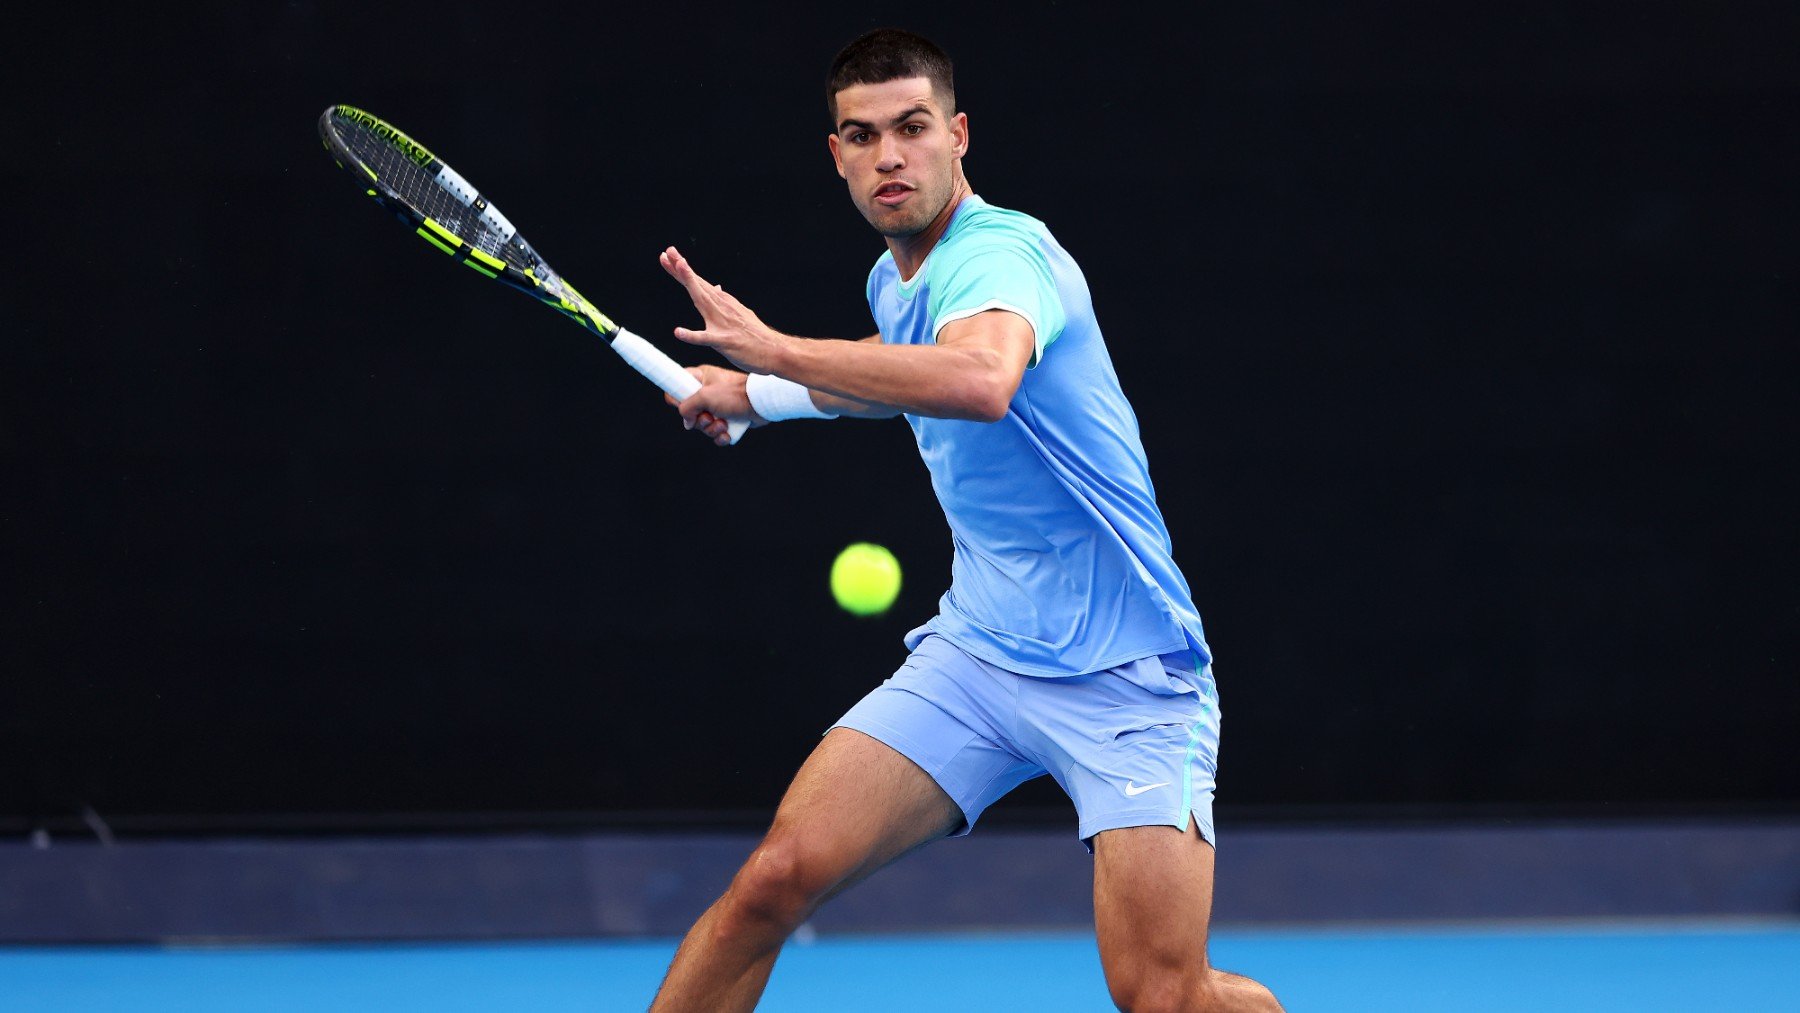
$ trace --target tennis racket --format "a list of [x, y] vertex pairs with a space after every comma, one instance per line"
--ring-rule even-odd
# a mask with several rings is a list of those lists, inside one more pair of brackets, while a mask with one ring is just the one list
[[[550, 267], [501, 212], [456, 171], [399, 129], [367, 112], [346, 104], [328, 107], [318, 120], [322, 141], [339, 165], [357, 175], [369, 197], [410, 225], [429, 245], [482, 275], [524, 292], [604, 339], [626, 361], [678, 401], [691, 396], [702, 385], [685, 369], [643, 338], [620, 327], [601, 312]], [[729, 439], [735, 444], [748, 426], [748, 420], [727, 419]]]

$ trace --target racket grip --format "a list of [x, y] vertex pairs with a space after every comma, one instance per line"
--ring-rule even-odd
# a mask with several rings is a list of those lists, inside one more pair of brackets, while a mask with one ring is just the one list
[[[611, 347], [632, 366], [666, 392], [679, 400], [684, 400], [700, 388], [700, 382], [666, 354], [636, 334], [620, 328], [611, 342]], [[748, 420], [727, 418], [728, 436], [732, 445], [737, 442], [748, 427]]]

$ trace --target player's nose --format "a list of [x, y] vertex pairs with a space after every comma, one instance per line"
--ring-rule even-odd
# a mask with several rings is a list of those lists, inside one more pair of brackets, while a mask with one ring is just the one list
[[877, 168], [883, 172], [891, 172], [904, 167], [905, 161], [898, 142], [894, 137], [883, 137], [879, 144]]

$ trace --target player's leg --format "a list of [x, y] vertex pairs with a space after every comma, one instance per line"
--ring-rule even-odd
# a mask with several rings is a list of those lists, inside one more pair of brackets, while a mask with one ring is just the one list
[[725, 894], [698, 920], [682, 942], [652, 1007], [653, 1011], [721, 1011], [754, 1009], [785, 939], [821, 903], [913, 849], [949, 833], [963, 822], [963, 813], [949, 795], [913, 761], [861, 731], [838, 727], [829, 732], [803, 765], [782, 800], [770, 830], [735, 877]]
[[1093, 675], [1061, 680], [1028, 680], [1020, 684], [1021, 715], [1027, 732], [1024, 747], [1057, 776], [1076, 804], [1080, 819], [1078, 834], [1094, 848], [1096, 927], [1109, 990], [1120, 1008], [1129, 1010], [1280, 1009], [1270, 992], [1254, 982], [1210, 968], [1206, 952], [1213, 886], [1212, 807], [1221, 714], [1212, 672], [1190, 652], [1131, 662]]
[[1118, 1008], [1135, 1012], [1215, 1010], [1277, 1011], [1282, 1008], [1268, 989], [1251, 979], [1211, 968], [1207, 955], [1207, 939], [1213, 889], [1214, 851], [1193, 826], [1183, 831], [1172, 826], [1141, 826], [1103, 831], [1095, 837], [1095, 901], [1097, 934], [1108, 987]]

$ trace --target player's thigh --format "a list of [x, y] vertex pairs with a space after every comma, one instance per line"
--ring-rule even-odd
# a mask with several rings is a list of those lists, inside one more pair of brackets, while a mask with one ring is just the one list
[[1169, 826], [1142, 826], [1108, 830], [1097, 835], [1094, 842], [1096, 929], [1109, 980], [1118, 975], [1176, 968], [1194, 975], [1206, 970], [1206, 947], [1213, 892], [1214, 850], [1191, 825], [1184, 830]]
[[962, 812], [948, 794], [919, 766], [889, 746], [858, 730], [839, 727], [828, 732], [799, 770], [780, 803], [773, 824], [758, 852], [762, 859], [776, 861], [788, 874], [804, 880], [807, 892], [830, 896], [919, 846], [946, 835], [962, 823]]

